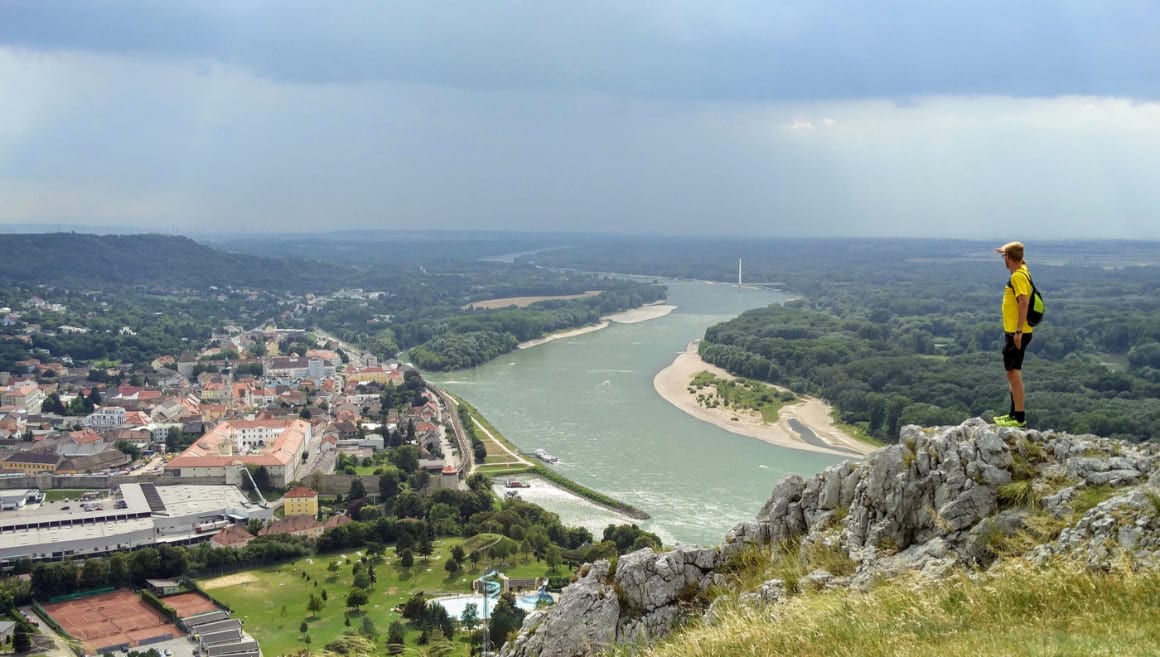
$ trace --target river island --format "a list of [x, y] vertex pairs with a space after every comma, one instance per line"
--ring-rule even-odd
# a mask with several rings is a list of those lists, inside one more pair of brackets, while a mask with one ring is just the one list
[[[878, 448], [873, 445], [857, 440], [839, 428], [832, 419], [830, 406], [821, 400], [807, 397], [780, 407], [777, 422], [766, 422], [758, 411], [723, 407], [707, 407], [698, 401], [698, 392], [689, 385], [698, 374], [707, 372], [721, 379], [731, 380], [737, 378], [723, 369], [705, 362], [698, 353], [698, 340], [689, 343], [670, 365], [659, 372], [653, 379], [654, 388], [661, 397], [687, 414], [732, 433], [754, 438], [782, 447], [848, 457], [860, 457]], [[784, 389], [766, 383], [779, 391]]]

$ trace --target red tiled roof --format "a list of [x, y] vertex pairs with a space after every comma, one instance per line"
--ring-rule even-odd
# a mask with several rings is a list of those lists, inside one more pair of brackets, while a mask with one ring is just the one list
[[287, 492], [284, 496], [286, 498], [313, 498], [317, 496], [318, 493], [307, 487], [298, 486]]
[[230, 525], [215, 535], [210, 540], [211, 542], [219, 545], [226, 546], [244, 545], [254, 538], [245, 528], [240, 525]]
[[102, 440], [102, 436], [94, 430], [86, 428], [79, 431], [70, 432], [69, 436], [74, 443], [81, 444], [88, 444], [100, 441]]
[[322, 525], [315, 518], [308, 516], [291, 516], [274, 522], [261, 530], [258, 535], [263, 536], [277, 534], [290, 534], [306, 532], [320, 528]]

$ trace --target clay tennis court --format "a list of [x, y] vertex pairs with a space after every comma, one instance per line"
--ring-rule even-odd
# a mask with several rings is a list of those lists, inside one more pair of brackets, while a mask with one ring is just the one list
[[105, 649], [123, 645], [138, 646], [144, 641], [166, 636], [174, 638], [182, 635], [180, 630], [157, 611], [148, 606], [135, 594], [127, 590], [63, 602], [47, 604], [43, 607], [59, 625], [70, 635], [82, 641], [88, 654], [98, 654]]
[[198, 593], [190, 592], [165, 597], [161, 600], [176, 612], [178, 618], [183, 619], [199, 614], [215, 611], [219, 609], [214, 603], [204, 596]]

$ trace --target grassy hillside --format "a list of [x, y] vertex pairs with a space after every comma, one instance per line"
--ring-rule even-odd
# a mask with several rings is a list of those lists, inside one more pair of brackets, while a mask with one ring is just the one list
[[[385, 554], [383, 563], [376, 567], [377, 580], [371, 587], [368, 603], [356, 612], [346, 606], [346, 596], [353, 587], [352, 567], [365, 554], [362, 550], [331, 554], [201, 580], [199, 584], [206, 593], [229, 606], [268, 655], [291, 655], [307, 645], [299, 631], [301, 623], [306, 622], [312, 645], [321, 646], [341, 638], [347, 630], [358, 632], [368, 617], [380, 635], [378, 644], [381, 648], [390, 623], [403, 620], [396, 609], [416, 592], [422, 592], [430, 599], [445, 594], [467, 594], [471, 592], [471, 581], [478, 573], [466, 569], [451, 574], [443, 568], [451, 556], [451, 547], [460, 544], [467, 553], [491, 544], [501, 537], [495, 535], [481, 534], [469, 539], [446, 539], [435, 541], [435, 552], [428, 561], [416, 556], [413, 566], [403, 567], [392, 549]], [[544, 576], [550, 571], [542, 561], [518, 555], [504, 564], [493, 564], [511, 578]], [[327, 591], [327, 598], [320, 613], [312, 613], [307, 606], [311, 594], [320, 596]], [[458, 655], [465, 655], [469, 650], [468, 633], [461, 633], [455, 644]], [[415, 646], [419, 632], [409, 627], [408, 635], [409, 651]], [[331, 572], [328, 565], [333, 562], [339, 564], [338, 570]]]
[[[1069, 566], [1037, 568], [1023, 562], [1010, 562], [998, 571], [983, 575], [961, 574], [935, 584], [913, 580], [893, 580], [865, 593], [840, 590], [800, 595], [778, 605], [766, 607], [743, 606], [733, 599], [715, 608], [715, 623], [698, 622], [644, 652], [618, 651], [618, 656], [661, 657], [779, 657], [783, 656], [840, 657], [928, 657], [1090, 656], [1097, 655], [1135, 656], [1156, 655], [1160, 640], [1160, 572], [1097, 572]], [[746, 570], [750, 578], [776, 568], [764, 562]]]

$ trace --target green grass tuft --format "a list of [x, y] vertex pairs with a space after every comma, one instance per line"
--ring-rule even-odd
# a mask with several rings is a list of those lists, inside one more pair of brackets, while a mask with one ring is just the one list
[[1027, 480], [1019, 480], [998, 486], [997, 495], [1000, 502], [1005, 508], [1016, 507], [1028, 509], [1034, 509], [1039, 507], [1041, 501], [1035, 491], [1033, 483]]
[[1081, 516], [1108, 499], [1116, 492], [1111, 486], [1102, 485], [1098, 486], [1085, 487], [1077, 489], [1076, 494], [1071, 503], [1072, 508], [1077, 516]]

